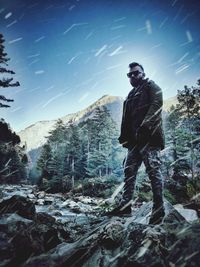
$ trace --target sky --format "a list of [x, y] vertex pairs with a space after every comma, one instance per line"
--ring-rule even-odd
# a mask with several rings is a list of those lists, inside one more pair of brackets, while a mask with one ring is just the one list
[[133, 0], [47, 0], [43, 1], [35, 0], [0, 0], [0, 32], [5, 36], [5, 50], [10, 58], [9, 69], [15, 70], [14, 80], [20, 82], [20, 87], [0, 88], [0, 94], [12, 99], [11, 108], [1, 108], [0, 117], [5, 119], [10, 125], [13, 130], [17, 132], [38, 121], [55, 119], [84, 109], [104, 95], [109, 95], [126, 97], [131, 88], [126, 75], [128, 71], [128, 64], [134, 61], [141, 63], [145, 69], [146, 77], [153, 80], [162, 88], [164, 99], [174, 96], [179, 89], [183, 89], [184, 85], [190, 86], [195, 85], [197, 80], [200, 76], [199, 68], [200, 64], [200, 38], [199, 34], [200, 16], [200, 2], [195, 0], [143, 0], [139, 1]]

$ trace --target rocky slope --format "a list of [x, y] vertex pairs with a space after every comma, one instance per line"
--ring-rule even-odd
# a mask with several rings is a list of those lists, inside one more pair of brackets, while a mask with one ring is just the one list
[[200, 259], [199, 243], [200, 241], [200, 222], [197, 216], [192, 218], [184, 213], [181, 215], [169, 202], [165, 202], [165, 209], [166, 215], [161, 225], [149, 225], [148, 222], [151, 212], [152, 202], [147, 203], [136, 209], [132, 215], [128, 217], [112, 217], [100, 216], [98, 212], [99, 208], [99, 200], [82, 197], [71, 197], [58, 194], [52, 195], [42, 192], [38, 192], [36, 187], [26, 186], [11, 186], [5, 185], [0, 187], [1, 198], [0, 205], [0, 267], [14, 266], [19, 267], [34, 267], [38, 266], [49, 267], [61, 267], [65, 266], [76, 267], [116, 267], [118, 266], [123, 267], [134, 266], [141, 267], [152, 266], [167, 267], [198, 266]]

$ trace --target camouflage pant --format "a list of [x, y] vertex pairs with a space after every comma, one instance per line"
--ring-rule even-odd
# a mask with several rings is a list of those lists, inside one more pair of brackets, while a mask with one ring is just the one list
[[132, 198], [134, 190], [136, 180], [136, 176], [139, 168], [143, 161], [146, 168], [147, 173], [151, 182], [152, 189], [153, 195], [153, 200], [154, 206], [158, 208], [163, 205], [163, 185], [162, 176], [160, 168], [161, 164], [160, 155], [160, 149], [153, 147], [147, 146], [141, 150], [136, 146], [131, 149], [129, 149], [126, 157], [124, 163], [124, 172], [125, 176], [124, 183], [125, 181], [122, 202], [126, 203], [130, 201]]

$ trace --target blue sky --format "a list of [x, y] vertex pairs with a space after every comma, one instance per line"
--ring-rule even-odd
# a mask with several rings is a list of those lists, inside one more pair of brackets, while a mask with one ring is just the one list
[[159, 1], [155, 0], [148, 1], [144, 0], [105, 1], [73, 0], [69, 1], [59, 0], [34, 1], [30, 0], [0, 0], [0, 29], [6, 40], [6, 51], [11, 59], [8, 66], [16, 72], [15, 79], [19, 81], [22, 86], [15, 88], [1, 89], [0, 93], [15, 100], [10, 109], [0, 109], [1, 115], [8, 122], [14, 130], [18, 131], [37, 121], [54, 119], [81, 110], [94, 102], [105, 94], [126, 97], [131, 88], [126, 76], [129, 62], [138, 61], [144, 66], [147, 77], [154, 80], [163, 90], [165, 99], [175, 95], [178, 89], [182, 89], [184, 85], [194, 85], [199, 77], [200, 53], [199, 25], [200, 20], [198, 15], [200, 10], [198, 1], [174, 0]]

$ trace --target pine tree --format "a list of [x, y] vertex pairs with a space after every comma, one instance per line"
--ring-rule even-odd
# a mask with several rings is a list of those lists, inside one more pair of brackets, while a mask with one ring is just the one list
[[58, 188], [63, 191], [65, 187], [69, 189], [69, 185], [74, 189], [75, 182], [86, 177], [94, 177], [108, 175], [119, 165], [119, 161], [117, 157], [119, 147], [117, 139], [118, 135], [116, 126], [106, 108], [98, 108], [94, 117], [85, 121], [84, 121], [77, 125], [70, 120], [67, 125], [64, 125], [62, 121], [58, 120], [53, 130], [49, 132], [49, 136], [47, 138], [47, 143], [43, 148], [40, 158], [38, 162], [38, 167], [43, 171], [43, 175], [46, 179], [47, 187], [54, 190], [58, 190]]
[[[187, 119], [185, 120], [200, 118], [200, 80], [197, 81], [197, 86], [195, 87], [191, 86], [193, 87], [190, 88], [187, 86], [184, 87], [184, 90], [178, 90], [178, 93], [177, 98], [179, 103], [177, 106], [177, 108], [180, 112], [184, 120]], [[191, 122], [188, 123], [191, 124]]]
[[83, 168], [82, 163], [82, 149], [80, 135], [80, 131], [81, 131], [79, 126], [72, 123], [69, 123], [66, 129], [67, 135], [68, 133], [69, 142], [65, 152], [65, 162], [66, 166], [65, 171], [65, 175], [69, 175], [71, 178], [71, 183], [73, 189], [75, 183], [75, 179], [79, 179], [81, 176], [81, 169]]
[[197, 86], [189, 88], [190, 87], [186, 86], [185, 85], [184, 90], [178, 90], [178, 94], [177, 96], [179, 104], [177, 106], [177, 110], [180, 112], [183, 123], [183, 127], [185, 128], [186, 136], [189, 140], [188, 145], [190, 152], [190, 167], [192, 174], [192, 178], [194, 178], [194, 175], [195, 167], [198, 161], [198, 157], [196, 153], [197, 152], [199, 153], [200, 151], [195, 151], [195, 146], [199, 145], [199, 141], [195, 142], [194, 140], [196, 140], [198, 133], [199, 128], [200, 130], [200, 80], [197, 81]]
[[199, 80], [196, 87], [188, 88], [186, 85], [183, 90], [178, 90], [177, 98], [179, 103], [175, 106], [177, 107], [171, 106], [170, 113], [167, 119], [166, 128], [166, 142], [168, 146], [167, 154], [167, 158], [165, 158], [165, 166], [167, 166], [168, 172], [169, 175], [169, 169], [173, 168], [174, 173], [179, 173], [183, 171], [190, 172], [192, 173], [192, 178], [194, 178], [194, 173], [199, 161], [199, 149], [200, 143], [198, 135], [200, 128], [200, 111], [199, 107], [200, 91], [199, 84], [200, 86], [200, 82]]
[[[7, 54], [8, 53], [4, 52], [5, 47], [4, 44], [5, 41], [3, 36], [0, 32], [0, 73], [3, 74], [7, 74], [14, 75], [15, 73], [15, 72], [6, 68], [8, 65], [8, 63], [6, 63], [10, 60], [7, 56]], [[0, 80], [0, 87], [4, 88], [11, 87], [15, 87], [20, 85], [18, 81], [17, 82], [13, 82], [13, 78], [3, 78], [1, 79]], [[5, 96], [1, 95], [0, 96], [0, 101], [8, 102], [10, 102], [15, 101], [12, 99], [7, 99]], [[0, 108], [6, 107], [4, 108], [10, 107], [9, 105], [5, 104], [3, 104], [0, 102]]]
[[42, 148], [41, 154], [37, 162], [37, 168], [42, 171], [41, 177], [46, 177], [44, 178], [50, 179], [51, 176], [52, 178], [52, 171], [53, 173], [52, 166], [52, 158], [53, 158], [51, 146], [49, 141], [46, 141], [48, 142], [44, 144]]
[[52, 190], [58, 190], [59, 187], [61, 191], [62, 189], [63, 177], [71, 177], [71, 184], [74, 188], [74, 182], [75, 178], [79, 178], [80, 174], [79, 172], [81, 168], [80, 166], [81, 160], [80, 162], [81, 154], [80, 150], [81, 146], [81, 142], [79, 136], [79, 126], [73, 125], [70, 121], [68, 125], [64, 125], [63, 121], [59, 119], [56, 123], [53, 130], [48, 133], [50, 134], [47, 138], [47, 144], [44, 145], [42, 151], [41, 156], [38, 162], [38, 168], [42, 169], [43, 176], [49, 180], [50, 184], [49, 186], [52, 187]]
[[23, 182], [27, 180], [27, 171], [26, 167], [28, 162], [28, 160], [27, 156], [25, 152], [25, 148], [19, 146], [20, 142], [20, 137], [14, 132], [13, 132], [8, 123], [6, 123], [4, 119], [1, 119], [0, 122], [0, 182], [3, 183], [18, 183], [23, 181]]
[[99, 176], [99, 177], [110, 174], [113, 169], [113, 158], [114, 160], [113, 151], [113, 140], [117, 141], [116, 134], [117, 130], [114, 122], [111, 117], [109, 112], [106, 107], [99, 107], [95, 110], [95, 114], [91, 121], [89, 121], [89, 126], [91, 129], [91, 133], [88, 132], [89, 136], [88, 136], [91, 141], [90, 144], [90, 148], [88, 149], [89, 157], [87, 168], [87, 172], [90, 177]]
[[178, 156], [179, 152], [178, 151], [178, 145], [179, 141], [178, 138], [180, 130], [182, 129], [181, 126], [180, 113], [176, 110], [175, 106], [172, 105], [169, 112], [169, 115], [167, 116], [165, 128], [166, 150], [165, 154], [163, 155], [164, 167], [163, 173], [169, 178], [171, 174], [172, 167], [179, 163], [178, 162], [179, 157]]
[[64, 138], [65, 130], [66, 128], [62, 120], [60, 119], [58, 119], [55, 124], [53, 130], [49, 131], [49, 135], [48, 138], [49, 142], [59, 144], [57, 143], [63, 142]]

